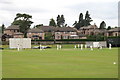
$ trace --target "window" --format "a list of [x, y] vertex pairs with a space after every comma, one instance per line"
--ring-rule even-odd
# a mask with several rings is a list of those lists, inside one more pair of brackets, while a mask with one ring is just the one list
[[61, 36], [57, 36], [54, 38], [59, 39], [61, 38]]
[[118, 36], [117, 32], [116, 34], [115, 32], [115, 36]]
[[56, 37], [59, 39], [60, 39], [60, 36]]
[[68, 36], [65, 36], [62, 38], [67, 39], [68, 39]]
[[74, 32], [70, 32], [70, 34], [74, 34]]

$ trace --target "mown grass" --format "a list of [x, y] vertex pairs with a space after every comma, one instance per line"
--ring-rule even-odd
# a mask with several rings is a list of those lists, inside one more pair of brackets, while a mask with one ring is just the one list
[[[92, 51], [89, 49], [82, 49], [84, 50], [77, 49], [73, 49], [74, 46], [71, 47], [71, 45], [63, 45], [63, 49], [59, 50], [56, 50], [55, 45], [54, 46], [53, 44], [54, 48], [43, 50], [42, 51], [38, 49], [30, 49], [22, 50], [18, 52], [17, 50], [13, 50], [5, 49], [2, 54], [3, 61], [2, 66], [3, 64], [3, 78], [117, 78], [118, 76], [118, 50], [117, 48], [113, 48], [110, 50], [107, 48], [101, 49], [103, 50], [95, 49]], [[116, 62], [116, 64], [113, 64], [113, 62]]]

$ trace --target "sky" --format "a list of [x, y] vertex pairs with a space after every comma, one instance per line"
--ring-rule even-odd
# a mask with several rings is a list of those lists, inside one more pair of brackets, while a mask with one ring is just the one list
[[99, 28], [100, 23], [103, 21], [105, 21], [107, 26], [111, 26], [113, 27], [118, 26], [118, 4], [119, 0], [0, 0], [0, 25], [5, 24], [6, 27], [11, 25], [11, 24], [16, 16], [17, 13], [25, 13], [31, 15], [32, 15], [32, 17], [31, 21], [33, 21], [32, 28], [35, 25], [40, 24], [49, 25], [49, 22], [52, 17], [55, 21], [57, 16], [57, 15], [61, 15], [63, 14], [65, 18], [65, 23], [72, 27], [73, 23], [76, 21], [78, 21], [79, 15], [81, 13], [85, 14], [84, 15], [84, 17], [87, 10], [88, 10], [91, 17], [93, 21], [90, 23], [93, 24], [95, 23]]

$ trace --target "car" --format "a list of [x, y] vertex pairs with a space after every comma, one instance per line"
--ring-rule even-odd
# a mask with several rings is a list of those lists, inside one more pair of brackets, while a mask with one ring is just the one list
[[0, 46], [0, 50], [3, 50], [5, 48], [1, 48]]
[[31, 47], [34, 49], [45, 49], [50, 48], [52, 47], [46, 46], [40, 46], [42, 47], [38, 46]]

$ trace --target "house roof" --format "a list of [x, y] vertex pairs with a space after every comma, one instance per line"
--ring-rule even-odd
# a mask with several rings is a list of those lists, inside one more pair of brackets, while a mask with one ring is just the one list
[[105, 29], [96, 29], [94, 30], [95, 32], [104, 33], [108, 31]]
[[50, 32], [55, 31], [55, 27], [53, 26], [42, 26], [38, 28], [42, 30], [45, 32]]
[[60, 27], [48, 26], [42, 26], [38, 28], [42, 30], [45, 32], [51, 32], [53, 31], [58, 32], [56, 31], [63, 32], [73, 32], [77, 30], [71, 27]]
[[80, 30], [83, 29], [97, 29], [99, 28], [95, 25], [90, 25], [88, 26], [84, 26], [80, 28]]
[[20, 32], [16, 32], [16, 33], [13, 34], [15, 35], [22, 35], [24, 34]]
[[29, 30], [28, 31], [28, 32], [35, 33], [43, 33], [44, 31], [38, 28], [33, 28]]
[[8, 27], [4, 30], [19, 30], [19, 25], [12, 25]]
[[109, 32], [119, 32], [120, 31], [120, 27], [116, 27], [118, 28], [114, 28], [107, 31]]
[[57, 27], [55, 31], [58, 32], [76, 32], [76, 29], [75, 29], [71, 27]]

